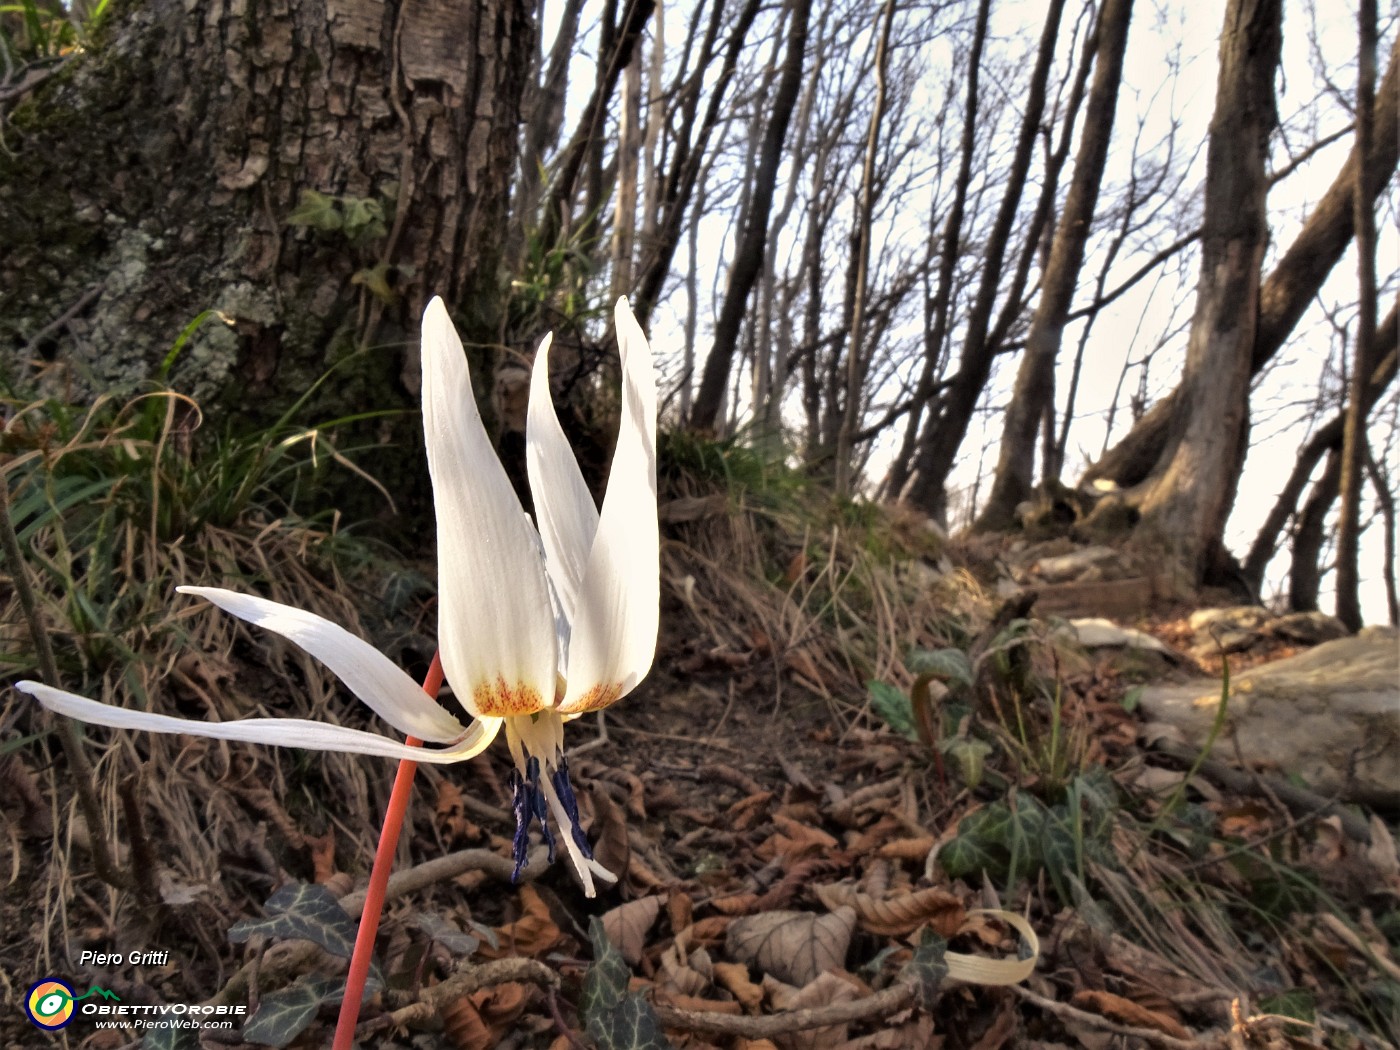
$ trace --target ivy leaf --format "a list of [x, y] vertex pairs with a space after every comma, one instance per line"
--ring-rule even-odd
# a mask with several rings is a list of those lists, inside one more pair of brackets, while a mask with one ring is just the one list
[[587, 1030], [603, 1050], [673, 1050], [672, 1044], [668, 1041], [650, 1004], [641, 996], [633, 994], [627, 996], [603, 1014], [590, 1019]]
[[316, 884], [294, 883], [280, 888], [266, 903], [267, 917], [259, 920], [246, 920], [235, 924], [228, 930], [228, 939], [234, 943], [243, 943], [258, 934], [274, 938], [311, 940], [333, 956], [349, 959], [357, 930], [354, 921], [341, 907], [336, 897], [324, 886]]
[[[263, 996], [256, 1011], [245, 1024], [240, 1035], [243, 1041], [279, 1048], [286, 1047], [311, 1025], [323, 1005], [339, 1003], [344, 996], [344, 978], [312, 976], [303, 978], [288, 987]], [[372, 977], [366, 982], [365, 995], [375, 994], [382, 986], [382, 981]]]
[[343, 222], [342, 216], [336, 207], [334, 198], [310, 189], [302, 189], [297, 205], [286, 221], [288, 225], [310, 227], [322, 232], [331, 232], [341, 229]]
[[967, 655], [961, 650], [952, 648], [934, 650], [915, 649], [910, 652], [906, 664], [912, 674], [930, 674], [941, 679], [968, 687], [973, 686], [973, 670]]
[[989, 847], [985, 841], [972, 836], [960, 835], [944, 845], [937, 855], [938, 863], [951, 878], [964, 878], [985, 871], [999, 877], [1005, 868], [1005, 862], [999, 851]]
[[878, 716], [893, 730], [913, 740], [918, 740], [918, 735], [913, 722], [912, 706], [909, 697], [901, 690], [887, 683], [871, 679], [867, 685], [873, 708]]
[[947, 944], [946, 940], [930, 930], [925, 929], [911, 959], [901, 970], [901, 977], [913, 983], [915, 1000], [919, 1006], [930, 1011], [937, 1001], [942, 980], [947, 976], [948, 970], [945, 959]]
[[976, 788], [982, 781], [985, 768], [985, 759], [994, 752], [992, 746], [983, 740], [970, 737], [957, 736], [948, 739], [941, 746], [942, 751], [956, 764], [959, 774], [966, 785], [970, 788]]
[[630, 970], [621, 954], [609, 941], [600, 918], [595, 916], [590, 919], [589, 934], [595, 961], [585, 976], [579, 1002], [579, 1014], [587, 1033], [605, 1050], [672, 1050], [650, 1004], [640, 996], [628, 993]]

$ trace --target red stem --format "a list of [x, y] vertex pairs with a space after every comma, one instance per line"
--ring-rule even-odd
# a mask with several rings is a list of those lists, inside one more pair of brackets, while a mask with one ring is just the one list
[[[411, 792], [411, 787], [417, 763], [404, 758], [399, 765], [387, 807], [366, 894], [333, 1043], [333, 1050], [352, 1050], [355, 1032], [390, 874]], [[436, 698], [443, 682], [443, 674], [439, 657], [436, 653], [422, 687], [430, 697]], [[410, 736], [405, 740], [409, 747], [421, 746], [421, 740]]]

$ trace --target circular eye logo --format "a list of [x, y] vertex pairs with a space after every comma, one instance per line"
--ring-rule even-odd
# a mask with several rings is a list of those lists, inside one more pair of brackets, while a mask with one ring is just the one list
[[66, 1027], [72, 1020], [75, 1012], [74, 1005], [75, 996], [72, 987], [60, 979], [47, 977], [34, 984], [29, 990], [25, 1003], [26, 1012], [32, 1023], [45, 1030], [56, 1030]]

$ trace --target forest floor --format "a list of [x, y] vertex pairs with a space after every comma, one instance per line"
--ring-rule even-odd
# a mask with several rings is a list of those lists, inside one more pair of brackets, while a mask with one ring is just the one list
[[[733, 461], [722, 470], [677, 469], [666, 477], [663, 632], [654, 673], [604, 718], [570, 723], [570, 769], [597, 857], [620, 881], [585, 899], [562, 857], [548, 865], [538, 847], [518, 884], [510, 881], [509, 758], [501, 745], [461, 767], [422, 767], [378, 948], [374, 992], [361, 1015], [361, 1047], [433, 1047], [1012, 1048], [1392, 1046], [1400, 1029], [1400, 876], [1390, 825], [1365, 812], [1370, 842], [1349, 835], [1336, 817], [1298, 818], [1267, 790], [1229, 791], [1147, 745], [1131, 674], [1074, 649], [1024, 605], [992, 599], [977, 578], [976, 561], [907, 516], [741, 481]], [[150, 900], [109, 890], [93, 876], [85, 826], [70, 817], [66, 766], [19, 747], [4, 747], [5, 883], [0, 899], [0, 1047], [51, 1045], [20, 1010], [28, 986], [48, 974], [140, 1004], [249, 1004], [242, 1029], [146, 1036], [145, 1046], [328, 1046], [345, 958], [393, 766], [375, 761], [127, 734], [121, 745], [94, 751], [109, 815]], [[204, 627], [209, 611], [179, 614], [181, 652], [166, 656], [152, 700], [189, 717], [258, 709], [361, 720], [316, 667], [241, 626]], [[432, 567], [385, 563], [331, 569], [304, 536], [276, 557], [302, 563], [301, 600], [358, 627], [419, 670], [431, 653], [432, 595], [410, 584]], [[139, 1046], [141, 1030], [99, 1030], [82, 1015], [57, 1039], [90, 1050]], [[1181, 606], [1161, 606], [1135, 624], [1171, 641], [1182, 635]], [[81, 951], [170, 953], [148, 964], [80, 965]], [[246, 548], [228, 556], [250, 574]], [[22, 725], [11, 700], [4, 726]]]

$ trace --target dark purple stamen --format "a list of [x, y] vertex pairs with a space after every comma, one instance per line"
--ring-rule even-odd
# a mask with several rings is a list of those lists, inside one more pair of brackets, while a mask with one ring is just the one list
[[529, 842], [528, 833], [533, 807], [529, 797], [533, 790], [525, 782], [518, 770], [512, 769], [508, 776], [508, 783], [512, 792], [512, 809], [516, 822], [516, 826], [512, 841], [512, 853], [514, 864], [512, 875], [512, 882], [518, 881], [521, 872], [528, 863], [528, 850]]
[[571, 785], [565, 760], [561, 755], [556, 769], [551, 774], [551, 779], [563, 808], [568, 816], [570, 824], [569, 832], [585, 858], [592, 860], [593, 854], [591, 847], [581, 827], [577, 801]]

